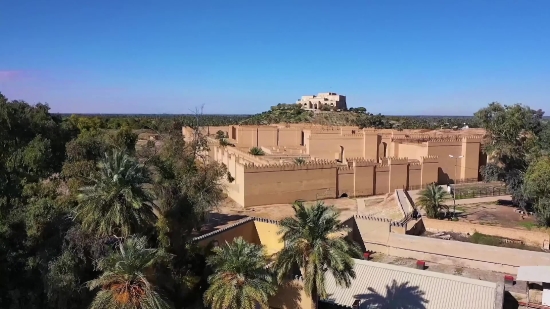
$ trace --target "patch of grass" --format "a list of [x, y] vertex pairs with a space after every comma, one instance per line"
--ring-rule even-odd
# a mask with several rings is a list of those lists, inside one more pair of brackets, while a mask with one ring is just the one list
[[533, 230], [531, 229], [536, 228], [537, 225], [535, 223], [531, 222], [521, 222], [520, 221], [519, 226], [523, 227], [528, 230]]
[[478, 232], [474, 232], [469, 239], [472, 243], [487, 245], [494, 246], [499, 246], [502, 242], [500, 238], [498, 237], [493, 236], [484, 234]]
[[461, 276], [463, 273], [464, 272], [464, 268], [458, 267], [456, 267], [454, 271], [454, 275]]

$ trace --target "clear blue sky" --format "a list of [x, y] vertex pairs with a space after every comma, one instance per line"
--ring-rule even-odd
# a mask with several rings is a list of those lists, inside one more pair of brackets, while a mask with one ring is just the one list
[[253, 113], [262, 111], [279, 102], [292, 103], [302, 95], [331, 91], [347, 95], [349, 106], [364, 106], [371, 112], [389, 114], [468, 115], [492, 101], [511, 104], [519, 102], [550, 112], [550, 0], [278, 0], [192, 0], [107, 0], [3, 0], [0, 9], [0, 91], [11, 99], [21, 99], [31, 102], [48, 102], [54, 112], [123, 113], [186, 113], [204, 103], [206, 113]]

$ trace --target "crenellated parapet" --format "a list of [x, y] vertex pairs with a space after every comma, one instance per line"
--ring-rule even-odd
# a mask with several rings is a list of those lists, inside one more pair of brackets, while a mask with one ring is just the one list
[[421, 157], [421, 162], [422, 164], [429, 163], [439, 163], [439, 158], [440, 157], [436, 156], [428, 155], [430, 156], [425, 156]]
[[244, 164], [244, 172], [247, 173], [268, 172], [283, 171], [305, 170], [322, 169], [335, 168], [338, 166], [336, 162], [328, 160], [311, 160], [302, 164], [288, 163], [259, 164]]
[[409, 161], [407, 157], [389, 157], [388, 160], [388, 164], [391, 165], [399, 165], [408, 164]]
[[467, 136], [464, 136], [463, 138], [463, 142], [481, 143], [483, 141], [484, 137], [483, 135], [471, 135]]
[[432, 145], [438, 145], [457, 144], [462, 143], [462, 138], [460, 137], [450, 137], [448, 138], [437, 138], [431, 139], [427, 142], [429, 146]]
[[353, 167], [353, 163], [354, 165], [359, 167], [362, 166], [373, 166], [377, 165], [377, 162], [375, 160], [362, 158], [347, 158], [347, 160], [349, 163], [350, 161]]
[[349, 166], [338, 166], [338, 174], [349, 174], [354, 172], [354, 168]]

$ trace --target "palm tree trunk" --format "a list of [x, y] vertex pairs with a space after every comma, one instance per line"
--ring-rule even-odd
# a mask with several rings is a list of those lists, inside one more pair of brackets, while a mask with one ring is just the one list
[[319, 296], [318, 295], [316, 287], [313, 287], [313, 289], [311, 293], [311, 299], [312, 303], [311, 308], [314, 309], [318, 309]]

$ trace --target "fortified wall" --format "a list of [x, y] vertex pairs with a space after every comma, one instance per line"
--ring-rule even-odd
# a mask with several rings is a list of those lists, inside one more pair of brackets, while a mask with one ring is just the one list
[[[231, 181], [226, 184], [228, 196], [244, 207], [282, 203], [291, 203], [298, 199], [306, 200], [377, 195], [391, 193], [398, 189], [416, 189], [431, 183], [446, 183], [469, 180], [478, 181], [482, 136], [457, 134], [447, 136], [423, 134], [410, 134], [390, 130], [360, 129], [353, 127], [290, 126], [229, 126], [203, 128], [202, 132], [210, 136], [221, 130], [233, 146], [222, 147], [211, 137], [209, 158], [227, 165]], [[253, 156], [247, 152], [252, 146], [265, 149], [265, 156]], [[189, 139], [192, 133], [189, 128], [183, 128], [184, 138]], [[303, 158], [305, 162], [294, 163], [296, 157]]]

